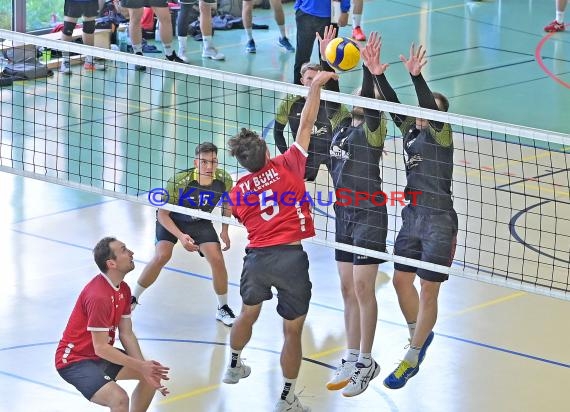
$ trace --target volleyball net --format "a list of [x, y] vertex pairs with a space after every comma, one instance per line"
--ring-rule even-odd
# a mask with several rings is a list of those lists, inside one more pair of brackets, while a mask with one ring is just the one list
[[[570, 139], [568, 135], [348, 95], [323, 91], [321, 98], [348, 107], [358, 106], [381, 110], [386, 114], [388, 131], [380, 167], [388, 212], [388, 253], [382, 253], [335, 242], [335, 191], [326, 168], [322, 166], [314, 182], [307, 182], [307, 201], [312, 202], [317, 235], [309, 241], [330, 247], [472, 279], [565, 299], [570, 298]], [[39, 49], [73, 53], [72, 62], [81, 63], [82, 56], [90, 55], [104, 63], [106, 71], [86, 71], [81, 64], [72, 65], [72, 75], [59, 73], [57, 60], [48, 62], [54, 75], [14, 83], [0, 88], [0, 170], [151, 206], [157, 206], [211, 220], [239, 225], [234, 219], [172, 204], [159, 204], [161, 197], [156, 195], [176, 173], [193, 167], [195, 146], [205, 142], [217, 144], [219, 165], [233, 177], [234, 182], [246, 173], [226, 151], [227, 141], [243, 127], [258, 131], [266, 140], [273, 156], [279, 154], [273, 139], [273, 127], [278, 107], [288, 95], [306, 96], [308, 89], [300, 86], [115, 51], [0, 30], [3, 51], [18, 49], [35, 55]], [[452, 192], [459, 223], [456, 253], [452, 267], [439, 266], [394, 255], [393, 246], [400, 227], [403, 204], [399, 195], [405, 190], [406, 180], [401, 133], [387, 113], [394, 113], [449, 123], [453, 129], [454, 163]], [[285, 128], [285, 137], [288, 144], [294, 141], [290, 129]], [[146, 72], [137, 71], [135, 65], [146, 66]]]

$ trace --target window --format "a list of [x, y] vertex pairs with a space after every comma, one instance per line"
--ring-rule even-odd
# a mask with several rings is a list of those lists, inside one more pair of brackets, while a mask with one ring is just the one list
[[11, 17], [13, 15], [12, 10], [12, 0], [0, 0], [0, 29], [11, 30], [12, 26]]
[[[63, 22], [64, 6], [64, 0], [26, 0], [26, 31], [32, 31], [51, 28], [55, 24]], [[5, 3], [10, 3], [10, 0], [0, 0], [0, 4]], [[9, 9], [9, 6], [5, 8], [0, 6], [0, 10]]]

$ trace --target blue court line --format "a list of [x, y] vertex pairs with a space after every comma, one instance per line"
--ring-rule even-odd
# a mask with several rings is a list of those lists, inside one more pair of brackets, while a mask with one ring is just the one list
[[[171, 338], [139, 338], [139, 341], [149, 341], [166, 342], [185, 343], [202, 344], [206, 344], [220, 346], [229, 346], [229, 343], [225, 342], [206, 341], [200, 340], [177, 339]], [[332, 365], [309, 358], [305, 357], [302, 357], [303, 360], [312, 363], [334, 370], [337, 368]], [[248, 349], [251, 349], [264, 352], [273, 353], [271, 354], [281, 355], [281, 351], [264, 348], [253, 346], [248, 346]]]
[[[441, 336], [467, 343], [473, 344], [479, 346], [527, 358], [554, 365], [570, 368], [570, 364], [554, 361], [548, 359], [513, 351], [495, 346], [449, 335], [434, 333], [438, 336]], [[61, 241], [38, 235], [27, 233], [23, 231], [12, 229], [12, 230], [22, 234], [61, 244], [91, 251], [91, 248], [77, 245], [67, 242]], [[211, 277], [190, 272], [179, 269], [164, 267], [167, 269], [186, 276], [190, 276], [208, 280], [212, 279]], [[339, 312], [344, 312], [343, 309], [327, 305], [314, 302], [310, 302], [310, 305], [332, 310]], [[407, 327], [407, 325], [381, 319], [378, 319], [379, 322], [392, 325], [394, 326]], [[27, 347], [24, 345], [4, 349], [0, 348], [0, 351], [22, 347]], [[240, 286], [235, 283], [228, 283], [231, 285], [237, 287]], [[143, 263], [148, 263], [141, 261], [137, 261]], [[34, 346], [33, 344], [27, 346]]]
[[436, 336], [444, 337], [450, 339], [493, 350], [509, 354], [518, 356], [529, 359], [570, 369], [570, 364], [565, 363], [551, 360], [527, 354], [520, 352], [507, 349], [496, 346], [483, 343], [475, 341], [468, 339], [462, 338], [440, 333], [434, 332]]
[[75, 392], [68, 390], [52, 385], [48, 384], [35, 380], [30, 379], [22, 376], [6, 372], [0, 370], [0, 375], [2, 375], [21, 380], [48, 388], [69, 394], [77, 396], [82, 396], [77, 392]]
[[[226, 342], [221, 342], [198, 340], [194, 340], [167, 338], [138, 338], [139, 341], [167, 342], [176, 343], [183, 343], [202, 344], [220, 346], [225, 347], [230, 345]], [[80, 396], [81, 394], [38, 381], [26, 378], [21, 376], [6, 372], [0, 371], [0, 375], [4, 375], [9, 377], [38, 385], [76, 396]], [[56, 345], [60, 342], [41, 342], [41, 343], [21, 345], [4, 348], [0, 348], [0, 352], [12, 349], [26, 348], [33, 347], [51, 345]], [[395, 412], [399, 410], [395, 404], [385, 391], [375, 391], [379, 396], [383, 398], [390, 408], [390, 411]], [[335, 366], [313, 359], [305, 357], [301, 357], [304, 361], [315, 364], [315, 365], [324, 367], [331, 370], [336, 370]], [[277, 355], [281, 355], [280, 351], [252, 346], [248, 346], [248, 349], [269, 353]]]
[[[19, 220], [12, 222], [12, 224], [17, 224], [42, 218], [54, 216], [60, 214], [74, 211], [92, 207], [102, 205], [100, 204], [114, 202], [122, 199], [114, 198], [113, 199], [105, 200], [94, 203], [81, 206], [50, 213], [43, 215], [27, 218]], [[73, 189], [76, 190], [78, 189]]]

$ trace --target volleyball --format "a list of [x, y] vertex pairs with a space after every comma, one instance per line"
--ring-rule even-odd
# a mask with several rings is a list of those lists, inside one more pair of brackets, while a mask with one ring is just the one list
[[337, 37], [328, 44], [325, 51], [325, 57], [330, 66], [341, 71], [351, 70], [357, 65], [360, 59], [360, 51], [358, 45], [351, 39], [344, 37]]

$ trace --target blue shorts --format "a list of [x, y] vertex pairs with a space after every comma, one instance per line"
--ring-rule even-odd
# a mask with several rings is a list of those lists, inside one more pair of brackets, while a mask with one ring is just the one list
[[123, 366], [115, 364], [103, 359], [97, 360], [86, 360], [75, 362], [61, 369], [58, 369], [58, 372], [63, 379], [75, 387], [86, 399], [91, 400], [95, 393], [108, 383], [115, 380]]
[[[436, 212], [420, 207], [414, 207], [406, 206], [402, 211], [402, 226], [396, 240], [394, 254], [400, 256], [449, 267], [452, 263], [455, 252], [458, 227], [457, 213], [452, 209], [448, 211]], [[448, 279], [448, 275], [441, 273], [402, 264], [394, 263], [395, 270], [407, 272], [415, 272], [422, 279], [435, 282], [442, 282]]]

